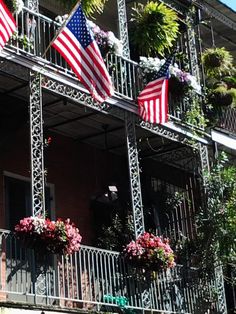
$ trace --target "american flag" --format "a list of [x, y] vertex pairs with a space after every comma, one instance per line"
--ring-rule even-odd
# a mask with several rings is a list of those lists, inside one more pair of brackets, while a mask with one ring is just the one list
[[74, 72], [83, 85], [89, 90], [93, 98], [99, 102], [104, 102], [106, 98], [110, 97], [114, 93], [111, 79], [106, 68], [99, 49], [87, 25], [87, 21], [80, 4], [60, 32], [52, 44], [52, 45], [64, 58], [71, 67]]
[[153, 81], [149, 82], [144, 89], [139, 95], [138, 98], [139, 114], [143, 120], [152, 123], [157, 123], [162, 124], [168, 121], [168, 116], [167, 118], [168, 110], [168, 85], [169, 67], [172, 61], [173, 57], [171, 56], [166, 59], [166, 60], [160, 69], [156, 74]]
[[0, 0], [0, 52], [8, 41], [12, 34], [15, 32], [16, 28], [16, 23], [11, 13], [2, 0]]

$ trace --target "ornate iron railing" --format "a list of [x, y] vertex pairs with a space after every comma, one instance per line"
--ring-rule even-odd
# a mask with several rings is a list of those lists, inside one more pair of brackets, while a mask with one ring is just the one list
[[130, 266], [118, 252], [109, 251], [83, 245], [78, 253], [68, 256], [59, 256], [41, 253], [40, 248], [28, 249], [22, 246], [12, 233], [6, 230], [0, 230], [0, 286], [1, 298], [10, 301], [26, 302], [30, 304], [78, 308], [89, 310], [116, 312], [122, 310], [126, 311], [131, 310], [146, 310], [141, 297], [146, 290], [151, 297], [151, 306], [148, 311], [167, 313], [203, 313], [217, 308], [214, 292], [214, 282], [205, 280], [203, 276], [199, 277], [198, 269], [186, 269], [181, 266], [177, 266], [173, 269], [167, 271], [161, 270], [157, 272]]

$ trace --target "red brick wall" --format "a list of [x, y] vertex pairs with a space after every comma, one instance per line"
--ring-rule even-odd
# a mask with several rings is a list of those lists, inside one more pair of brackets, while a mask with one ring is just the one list
[[[52, 142], [49, 147], [45, 149], [45, 166], [48, 172], [47, 181], [55, 185], [55, 208], [56, 216], [64, 218], [70, 217], [78, 226], [83, 237], [83, 243], [90, 244], [92, 240], [93, 230], [93, 221], [92, 212], [90, 207], [91, 197], [103, 193], [105, 187], [109, 184], [114, 183], [127, 192], [128, 182], [128, 171], [126, 159], [95, 148], [88, 145], [79, 143], [69, 138], [56, 134], [52, 136]], [[3, 177], [3, 171], [8, 171], [26, 177], [30, 177], [30, 160], [29, 137], [29, 128], [20, 131], [11, 138], [1, 147], [0, 160], [0, 227], [5, 228], [4, 180]]]

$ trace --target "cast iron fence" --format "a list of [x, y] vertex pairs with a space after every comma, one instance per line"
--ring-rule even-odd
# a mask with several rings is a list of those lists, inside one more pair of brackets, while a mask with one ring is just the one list
[[[214, 281], [207, 280], [195, 269], [187, 269], [177, 265], [174, 269], [166, 271], [162, 270], [156, 272], [142, 268], [133, 267], [127, 263], [119, 253], [87, 246], [82, 246], [78, 253], [68, 256], [58, 256], [51, 254], [42, 254], [41, 248], [29, 249], [23, 247], [21, 242], [15, 238], [14, 234], [6, 230], [0, 230], [0, 284], [1, 300], [5, 297], [6, 301], [15, 301], [39, 305], [50, 305], [56, 307], [80, 308], [86, 310], [115, 312], [138, 313], [144, 310], [165, 313], [204, 313], [211, 310], [217, 312], [217, 299], [214, 293]], [[147, 291], [151, 299], [150, 308], [145, 308], [142, 295]]]

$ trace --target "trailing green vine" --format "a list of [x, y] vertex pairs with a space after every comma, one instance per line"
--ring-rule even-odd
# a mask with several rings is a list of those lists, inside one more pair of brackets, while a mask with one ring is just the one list
[[214, 268], [212, 267], [215, 263], [219, 263], [226, 267], [229, 265], [234, 268], [236, 267], [236, 179], [236, 167], [234, 166], [228, 165], [228, 159], [225, 153], [223, 152], [216, 161], [212, 167], [211, 171], [204, 174], [205, 179], [206, 201], [206, 208], [201, 208], [197, 216], [197, 237], [193, 240], [186, 240], [182, 249], [184, 253], [188, 252], [188, 255], [191, 260], [189, 262], [191, 266], [196, 266], [205, 269], [206, 273], [211, 274]]

